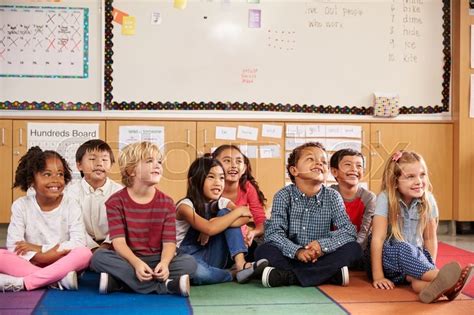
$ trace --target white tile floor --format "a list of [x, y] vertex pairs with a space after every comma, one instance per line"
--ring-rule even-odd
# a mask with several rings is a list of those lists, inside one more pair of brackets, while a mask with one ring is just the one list
[[[474, 252], [474, 234], [459, 235], [453, 236], [447, 233], [447, 222], [441, 222], [438, 236], [438, 240], [460, 248]], [[0, 224], [0, 247], [5, 247], [6, 242], [7, 224]]]

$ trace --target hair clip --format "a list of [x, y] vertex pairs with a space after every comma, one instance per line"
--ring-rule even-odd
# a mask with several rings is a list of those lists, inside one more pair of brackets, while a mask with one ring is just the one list
[[403, 152], [401, 151], [396, 151], [392, 156], [392, 161], [397, 162], [398, 162], [398, 161], [401, 157], [403, 154]]

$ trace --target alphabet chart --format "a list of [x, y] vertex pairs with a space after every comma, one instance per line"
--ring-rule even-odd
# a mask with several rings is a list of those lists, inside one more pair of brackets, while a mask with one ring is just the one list
[[66, 78], [88, 78], [88, 36], [89, 21], [88, 8], [46, 7], [20, 6], [0, 6], [0, 77], [43, 77]]

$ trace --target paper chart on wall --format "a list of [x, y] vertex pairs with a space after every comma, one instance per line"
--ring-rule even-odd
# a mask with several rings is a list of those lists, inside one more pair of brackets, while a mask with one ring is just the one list
[[75, 154], [79, 146], [87, 140], [99, 138], [99, 124], [87, 124], [39, 123], [28, 123], [27, 128], [27, 144], [29, 149], [34, 146], [38, 146], [43, 150], [52, 150], [57, 152], [65, 158], [73, 172], [74, 179], [80, 178], [80, 174], [76, 167]]
[[126, 145], [137, 142], [144, 141], [148, 141], [156, 144], [159, 148], [162, 154], [164, 153], [164, 149], [165, 129], [163, 126], [148, 126], [139, 125], [135, 126], [119, 126], [119, 149], [122, 150]]
[[48, 7], [16, 6], [0, 6], [0, 77], [38, 77], [61, 78], [88, 78], [88, 58], [89, 36], [88, 32], [89, 26], [89, 8]]

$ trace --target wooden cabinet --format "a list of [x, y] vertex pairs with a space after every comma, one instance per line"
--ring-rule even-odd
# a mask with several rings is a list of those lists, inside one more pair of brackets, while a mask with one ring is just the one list
[[392, 123], [386, 124], [382, 123], [378, 124], [374, 123], [371, 127], [370, 140], [371, 144], [370, 165], [370, 189], [375, 193], [379, 193], [383, 172], [384, 164], [393, 152], [399, 150], [410, 150], [415, 151], [422, 155], [426, 162], [429, 171], [429, 175], [433, 188], [433, 192], [438, 204], [440, 215], [440, 220], [453, 220], [453, 129], [451, 124], [421, 123]]
[[[254, 122], [250, 123], [244, 122], [229, 122], [223, 121], [221, 122], [197, 122], [197, 149], [199, 154], [210, 153], [212, 149], [224, 144], [247, 145], [259, 150], [266, 145], [274, 146], [278, 147], [278, 152], [276, 156], [262, 158], [258, 151], [257, 158], [249, 158], [254, 176], [257, 180], [261, 189], [267, 198], [267, 208], [271, 207], [274, 194], [284, 186], [286, 169], [285, 168], [284, 141], [284, 123], [264, 122]], [[216, 128], [221, 127], [229, 127], [238, 130], [239, 126], [257, 128], [258, 135], [256, 140], [247, 140], [236, 137], [236, 140], [229, 140], [217, 139], [216, 134]], [[262, 124], [277, 126], [282, 128], [282, 136], [278, 138], [262, 137]]]
[[[177, 201], [185, 196], [187, 187], [187, 173], [189, 166], [196, 157], [196, 123], [191, 121], [175, 122], [147, 121], [107, 121], [107, 141], [112, 148], [117, 161], [118, 161], [120, 140], [119, 135], [120, 126], [139, 126], [143, 127], [147, 126], [160, 127], [164, 127], [164, 148], [160, 148], [164, 158], [163, 165], [164, 173], [158, 186], [160, 190], [172, 197], [174, 201]], [[111, 177], [118, 182], [122, 182], [117, 162], [112, 168]]]
[[[13, 177], [20, 159], [28, 150], [28, 123], [32, 123], [71, 124], [99, 124], [99, 138], [105, 139], [105, 121], [96, 121], [92, 120], [88, 121], [82, 120], [72, 120], [68, 121], [60, 120], [29, 120], [31, 121], [23, 120], [13, 120], [13, 167], [12, 171]], [[60, 145], [66, 145], [59, 152], [67, 159], [63, 151], [66, 150], [67, 154], [73, 156], [75, 155], [75, 149], [78, 147], [77, 138], [72, 135], [70, 137], [71, 141], [67, 141]], [[13, 200], [26, 194], [18, 188], [13, 189]], [[75, 158], [73, 163], [69, 159], [69, 162], [71, 169], [75, 170]], [[42, 149], [57, 150], [57, 147], [42, 147]], [[68, 147], [69, 143], [72, 146]]]
[[1, 162], [0, 173], [0, 192], [1, 196], [0, 201], [0, 223], [8, 223], [10, 219], [10, 212], [12, 200], [12, 187], [13, 183], [12, 168], [12, 120], [0, 120], [0, 158]]

